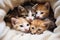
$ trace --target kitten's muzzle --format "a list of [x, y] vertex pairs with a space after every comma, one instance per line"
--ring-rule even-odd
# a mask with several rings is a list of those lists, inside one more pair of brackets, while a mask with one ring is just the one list
[[45, 19], [43, 18], [42, 18], [38, 16], [38, 17], [35, 18], [37, 19]]
[[26, 29], [25, 30], [26, 33], [30, 31]]

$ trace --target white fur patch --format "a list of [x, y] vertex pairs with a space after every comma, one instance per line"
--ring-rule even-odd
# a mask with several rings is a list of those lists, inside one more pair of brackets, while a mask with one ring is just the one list
[[26, 17], [27, 20], [31, 20], [29, 19], [33, 20], [34, 18], [35, 17], [31, 15], [34, 14], [30, 11], [32, 10], [29, 10], [28, 17]]
[[37, 17], [38, 17], [42, 18], [43, 16], [42, 17], [41, 12], [42, 11], [38, 10], [36, 16]]

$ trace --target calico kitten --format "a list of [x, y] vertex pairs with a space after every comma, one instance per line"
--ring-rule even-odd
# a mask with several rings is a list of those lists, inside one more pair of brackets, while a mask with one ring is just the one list
[[19, 30], [17, 31], [28, 32], [29, 30], [30, 24], [29, 23], [26, 19], [22, 18], [11, 18], [12, 25], [14, 29]]
[[42, 33], [49, 28], [50, 28], [55, 25], [54, 24], [51, 20], [48, 19], [44, 20], [36, 19], [31, 22], [30, 30], [32, 34], [41, 34]]
[[19, 17], [24, 17], [25, 19], [26, 15], [28, 15], [27, 11], [26, 10], [23, 6], [19, 5], [18, 7]]
[[30, 22], [33, 20], [34, 20], [35, 16], [35, 14], [33, 10], [32, 11], [33, 4], [32, 4], [30, 2], [24, 3], [21, 8], [21, 6], [17, 7], [21, 10], [18, 11], [21, 12], [19, 11], [24, 12], [19, 15], [25, 18]]

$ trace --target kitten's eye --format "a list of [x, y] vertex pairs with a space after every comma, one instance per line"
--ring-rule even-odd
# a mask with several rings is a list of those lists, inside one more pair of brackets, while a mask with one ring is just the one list
[[23, 25], [20, 25], [20, 27], [23, 27]]
[[37, 12], [36, 13], [37, 15]]
[[23, 15], [19, 16], [21, 17], [25, 16]]
[[43, 14], [43, 12], [40, 13]]
[[34, 29], [34, 27], [31, 28]]
[[38, 29], [39, 32], [41, 29]]
[[24, 18], [26, 18], [25, 16]]
[[34, 14], [31, 15], [34, 16]]
[[29, 15], [24, 15], [27, 16]]
[[29, 24], [26, 25], [29, 26]]

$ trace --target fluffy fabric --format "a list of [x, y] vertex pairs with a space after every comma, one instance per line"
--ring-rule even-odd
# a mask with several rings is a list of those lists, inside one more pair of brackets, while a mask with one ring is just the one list
[[56, 34], [52, 34], [49, 38], [48, 40], [60, 40], [60, 33], [54, 33]]
[[26, 33], [22, 33], [22, 32], [11, 29], [10, 28], [5, 26], [4, 30], [2, 31], [0, 36], [0, 40], [12, 40], [14, 38], [15, 40], [15, 36], [16, 38], [18, 34], [19, 35], [18, 38], [20, 36], [21, 38], [23, 34], [24, 35]]
[[57, 8], [56, 6], [54, 13], [55, 13], [54, 16], [57, 20], [58, 15], [59, 17], [60, 15], [60, 6], [58, 6]]
[[6, 26], [5, 22], [3, 21], [1, 22], [0, 23], [0, 38], [3, 37], [1, 36]]
[[60, 26], [59, 25], [56, 29], [55, 27], [54, 33], [59, 33], [60, 31]]
[[55, 24], [58, 26], [60, 26], [60, 16], [59, 16], [56, 21]]
[[49, 35], [50, 37], [52, 33], [49, 31], [45, 31], [43, 34], [37, 35], [25, 34], [22, 36], [20, 34], [16, 35], [11, 39], [13, 40], [47, 40], [48, 37], [49, 39]]
[[0, 22], [2, 22], [6, 14], [6, 12], [2, 9], [0, 9]]

